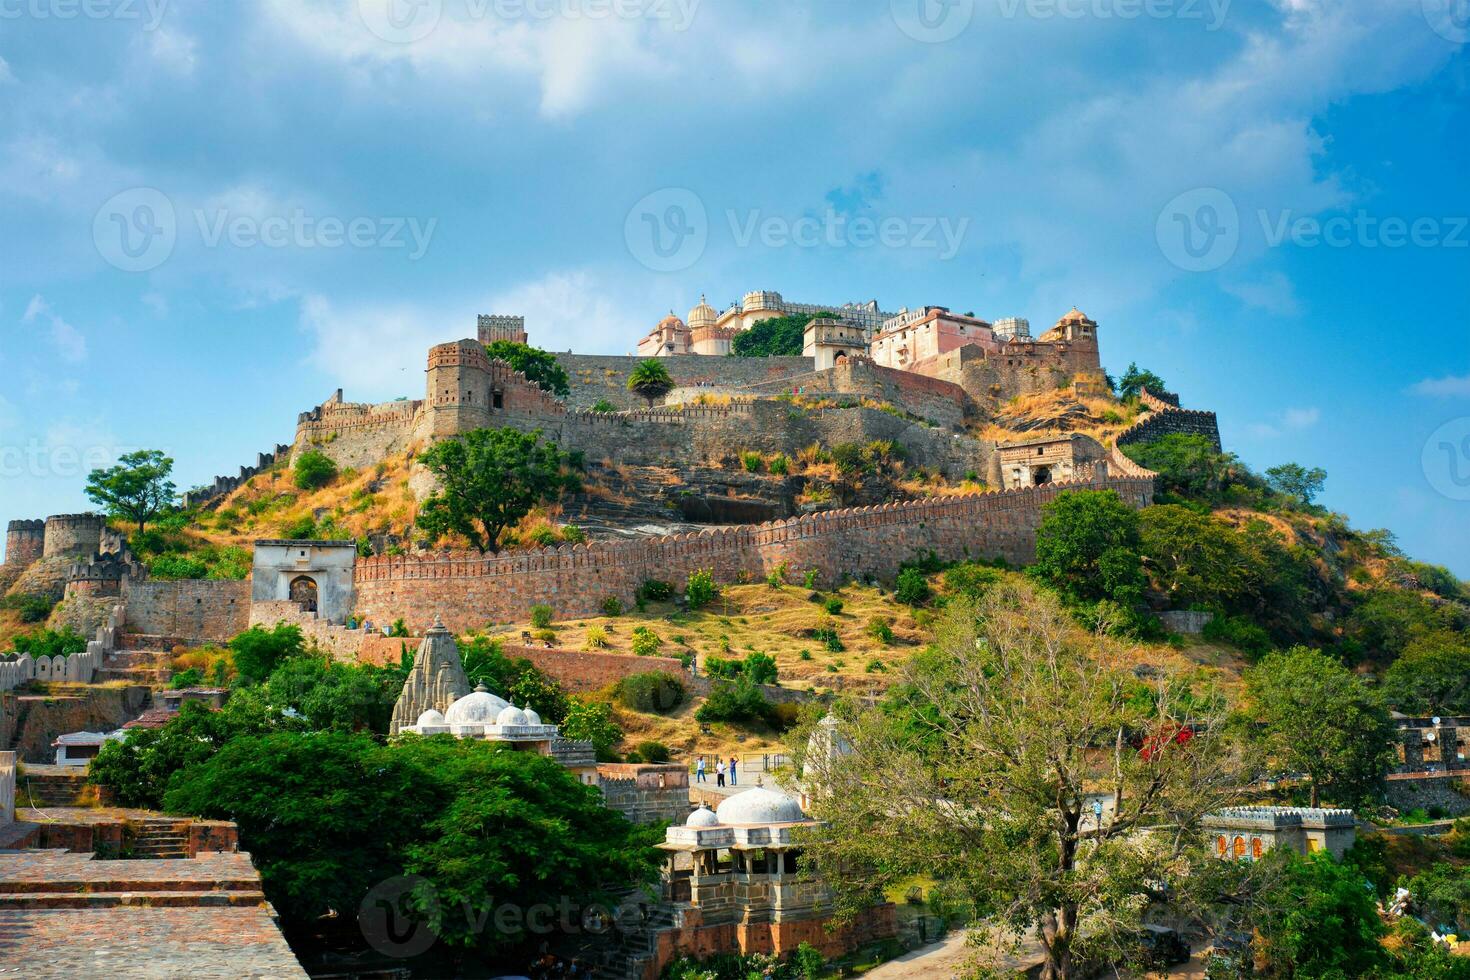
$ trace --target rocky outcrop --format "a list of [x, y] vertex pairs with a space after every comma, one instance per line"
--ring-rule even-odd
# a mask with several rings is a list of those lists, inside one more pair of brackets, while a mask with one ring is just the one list
[[454, 638], [440, 621], [436, 620], [432, 628], [428, 630], [415, 658], [414, 664], [394, 709], [389, 734], [397, 734], [402, 727], [414, 725], [422, 713], [431, 709], [444, 713], [453, 702], [471, 692]]

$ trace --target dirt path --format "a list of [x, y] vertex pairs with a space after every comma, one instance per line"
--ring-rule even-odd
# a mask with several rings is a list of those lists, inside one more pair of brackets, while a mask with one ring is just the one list
[[[961, 930], [950, 934], [941, 942], [923, 947], [879, 966], [864, 974], [865, 980], [937, 980], [957, 976], [962, 968], [974, 964], [977, 951], [966, 942], [968, 932]], [[1042, 956], [1029, 943], [1018, 956], [1007, 956], [994, 965], [1001, 969], [1019, 971], [1038, 963]]]

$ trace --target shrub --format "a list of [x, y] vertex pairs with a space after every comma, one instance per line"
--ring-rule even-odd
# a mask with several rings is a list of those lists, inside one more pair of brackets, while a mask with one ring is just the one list
[[42, 622], [48, 618], [55, 604], [53, 600], [46, 596], [30, 595], [6, 597], [0, 604], [0, 608], [16, 610], [22, 623], [31, 624]]
[[584, 640], [584, 645], [587, 650], [605, 649], [609, 646], [607, 630], [598, 624], [588, 627]]
[[802, 649], [799, 653], [799, 659], [805, 661], [809, 661], [813, 659], [811, 652], [807, 649]]
[[705, 702], [696, 713], [696, 720], [705, 723], [715, 722], [752, 723], [768, 721], [772, 716], [772, 707], [759, 688], [747, 681], [743, 680], [738, 682], [722, 681], [716, 683]]
[[784, 585], [789, 569], [788, 563], [782, 561], [767, 575], [766, 580], [768, 585], [773, 588], [779, 588]]
[[829, 623], [816, 628], [813, 632], [813, 637], [823, 643], [826, 650], [830, 652], [843, 652], [845, 648], [835, 628]]
[[591, 407], [591, 411], [599, 413], [613, 413], [619, 411], [616, 405], [605, 399], [600, 399]]
[[534, 604], [530, 610], [530, 621], [532, 626], [542, 630], [548, 628], [552, 623], [554, 612], [551, 606], [546, 604]]
[[954, 566], [944, 572], [943, 580], [947, 591], [978, 598], [983, 595], [991, 586], [1000, 581], [1002, 575], [998, 570], [973, 562], [966, 562]]
[[182, 689], [197, 686], [204, 681], [204, 673], [199, 667], [193, 667], [173, 674], [169, 685], [171, 689]]
[[769, 472], [774, 475], [783, 476], [787, 475], [789, 471], [790, 462], [787, 456], [783, 454], [778, 454], [770, 460], [768, 466]]
[[620, 598], [616, 596], [607, 596], [601, 604], [601, 609], [604, 615], [610, 617], [617, 617], [623, 615], [625, 610], [622, 602]]
[[895, 591], [895, 597], [898, 601], [908, 605], [915, 606], [921, 605], [929, 599], [931, 594], [931, 589], [923, 573], [917, 568], [910, 567], [902, 570], [898, 576]]
[[667, 763], [671, 757], [670, 749], [661, 742], [649, 740], [639, 743], [635, 750], [646, 762], [653, 764]]
[[756, 452], [742, 452], [740, 456], [741, 463], [746, 471], [752, 473], [759, 473], [763, 464], [763, 459], [760, 453]]
[[279, 622], [272, 630], [259, 626], [252, 627], [233, 638], [229, 644], [235, 667], [242, 676], [255, 681], [263, 681], [286, 659], [301, 655], [306, 647], [301, 630], [296, 626]]
[[674, 596], [674, 588], [670, 583], [651, 579], [643, 582], [638, 589], [637, 597], [644, 601], [666, 601]]
[[891, 646], [895, 638], [889, 617], [874, 616], [869, 619], [866, 628], [867, 635], [873, 639], [887, 646]]
[[839, 615], [845, 606], [843, 600], [835, 596], [826, 598], [823, 607], [826, 612], [834, 616]]
[[331, 458], [316, 450], [309, 450], [298, 456], [293, 465], [295, 487], [306, 490], [315, 490], [330, 484], [338, 475], [338, 466]]
[[302, 515], [284, 526], [281, 533], [284, 539], [293, 540], [308, 540], [316, 538], [318, 534], [317, 524], [310, 513]]
[[711, 602], [718, 594], [718, 590], [714, 582], [711, 572], [707, 570], [700, 570], [690, 574], [687, 581], [685, 595], [686, 601], [690, 610], [697, 610]]
[[662, 644], [662, 639], [648, 627], [639, 625], [633, 629], [631, 640], [633, 652], [639, 656], [652, 656], [657, 654], [659, 648]]
[[814, 590], [817, 586], [819, 574], [818, 569], [810, 569], [803, 575], [803, 587], [809, 590]]
[[712, 678], [735, 679], [743, 672], [743, 664], [739, 661], [717, 656], [707, 656], [704, 665], [705, 673]]
[[675, 710], [685, 702], [686, 690], [680, 679], [666, 672], [656, 671], [631, 675], [620, 680], [616, 686], [615, 695], [619, 704], [631, 710], [662, 714]]
[[751, 652], [745, 659], [743, 667], [744, 676], [753, 683], [760, 684], [775, 684], [778, 677], [778, 669], [775, 659], [770, 655], [760, 652]]
[[587, 536], [584, 530], [578, 526], [573, 524], [563, 526], [560, 530], [561, 538], [564, 543], [573, 544], [584, 544], [587, 540]]
[[1204, 638], [1212, 641], [1225, 643], [1254, 656], [1263, 656], [1274, 647], [1267, 631], [1244, 617], [1217, 615], [1203, 628], [1202, 634]]
[[876, 672], [886, 672], [887, 669], [885, 663], [881, 659], [875, 658], [866, 663], [865, 671], [871, 673]]

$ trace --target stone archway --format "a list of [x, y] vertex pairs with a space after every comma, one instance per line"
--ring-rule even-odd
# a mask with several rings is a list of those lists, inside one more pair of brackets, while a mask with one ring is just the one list
[[1032, 473], [1034, 486], [1042, 486], [1052, 482], [1052, 475], [1050, 466], [1038, 466], [1033, 468]]
[[313, 613], [318, 611], [318, 587], [316, 582], [312, 577], [302, 575], [292, 580], [289, 586], [289, 598], [300, 605], [303, 611]]

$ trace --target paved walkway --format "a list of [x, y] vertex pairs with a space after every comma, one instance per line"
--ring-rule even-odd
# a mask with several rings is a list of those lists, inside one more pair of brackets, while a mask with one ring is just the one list
[[[865, 980], [920, 980], [950, 978], [961, 975], [965, 968], [975, 966], [979, 952], [967, 942], [968, 930], [956, 930], [940, 942], [923, 947], [883, 964], [864, 974]], [[1005, 956], [994, 965], [1001, 970], [1024, 971], [1042, 960], [1037, 943], [1030, 942], [1023, 948], [1020, 956]]]

